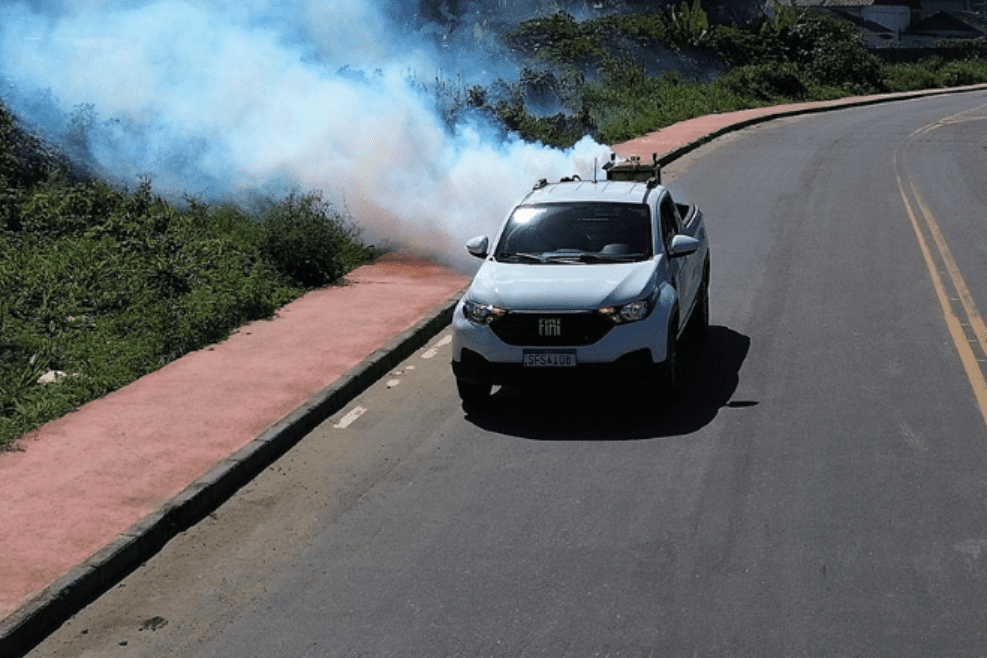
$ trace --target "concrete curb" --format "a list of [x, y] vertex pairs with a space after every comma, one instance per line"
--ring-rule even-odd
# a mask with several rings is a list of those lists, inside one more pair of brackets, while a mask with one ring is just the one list
[[[168, 541], [203, 518], [287, 451], [316, 426], [347, 404], [436, 335], [450, 323], [455, 306], [465, 288], [434, 309], [427, 317], [386, 344], [245, 446], [221, 462], [163, 506], [132, 526], [108, 545], [50, 585], [0, 622], [0, 657], [20, 658], [70, 618], [163, 548]], [[779, 118], [939, 95], [987, 90], [987, 84], [967, 87], [909, 92], [791, 106], [779, 111], [767, 111], [726, 124], [703, 136], [659, 155], [659, 163], [664, 166], [721, 136], [747, 127]]]
[[286, 452], [319, 424], [338, 411], [430, 340], [450, 324], [453, 311], [465, 287], [438, 306], [414, 326], [395, 337], [333, 383], [314, 395], [288, 415], [271, 426], [249, 443], [222, 461], [160, 508], [140, 520], [108, 544], [0, 621], [0, 656], [15, 658], [23, 656], [72, 616], [103, 594], [140, 565], [158, 552], [175, 536], [204, 518]]

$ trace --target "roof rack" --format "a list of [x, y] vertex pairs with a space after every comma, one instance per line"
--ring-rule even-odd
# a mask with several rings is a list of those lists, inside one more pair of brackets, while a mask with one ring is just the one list
[[618, 163], [616, 159], [616, 154], [612, 153], [610, 162], [604, 164], [603, 168], [606, 172], [607, 180], [612, 181], [623, 181], [646, 182], [650, 188], [661, 183], [661, 166], [658, 161], [657, 153], [652, 154], [652, 162], [648, 164], [642, 163], [640, 156], [632, 155], [625, 160]]

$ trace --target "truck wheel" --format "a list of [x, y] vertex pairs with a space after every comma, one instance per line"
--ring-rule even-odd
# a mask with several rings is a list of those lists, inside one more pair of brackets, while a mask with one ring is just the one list
[[697, 295], [697, 301], [690, 317], [686, 331], [690, 339], [696, 342], [700, 342], [708, 336], [709, 324], [709, 290], [708, 281], [704, 280]]
[[681, 389], [683, 377], [683, 369], [679, 342], [676, 337], [674, 328], [677, 324], [673, 317], [673, 322], [669, 329], [667, 348], [667, 357], [665, 363], [665, 378], [662, 392], [667, 401], [672, 402], [678, 399]]
[[486, 402], [489, 398], [493, 386], [489, 384], [478, 384], [458, 379], [456, 380], [458, 393], [463, 403], [470, 405], [480, 405]]

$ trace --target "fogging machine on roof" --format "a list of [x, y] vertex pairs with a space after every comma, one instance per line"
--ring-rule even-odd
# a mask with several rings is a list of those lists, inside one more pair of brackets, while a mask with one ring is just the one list
[[652, 163], [643, 163], [639, 155], [633, 155], [618, 163], [616, 159], [616, 154], [611, 154], [611, 161], [603, 165], [608, 181], [622, 181], [653, 182], [660, 185], [661, 179], [661, 167], [658, 161], [657, 152], [652, 157]]

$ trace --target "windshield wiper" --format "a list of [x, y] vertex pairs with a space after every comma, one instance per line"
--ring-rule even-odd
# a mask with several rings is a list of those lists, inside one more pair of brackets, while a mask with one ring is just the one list
[[517, 253], [501, 254], [498, 256], [498, 260], [519, 259], [532, 261], [541, 263], [545, 263], [545, 258], [535, 254], [523, 252], [515, 252]]
[[546, 255], [545, 260], [553, 262], [565, 261], [586, 263], [589, 262], [633, 262], [641, 259], [643, 254], [603, 254], [588, 252], [581, 252], [579, 253], [567, 253]]
[[575, 263], [582, 262], [586, 262], [586, 257], [591, 257], [591, 254], [581, 253], [577, 253], [568, 253], [546, 254], [544, 258], [548, 262], [571, 262]]

